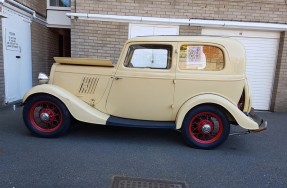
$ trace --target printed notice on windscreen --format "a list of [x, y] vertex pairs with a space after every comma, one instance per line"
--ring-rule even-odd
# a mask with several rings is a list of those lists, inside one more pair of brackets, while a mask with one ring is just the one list
[[17, 40], [17, 36], [15, 32], [6, 30], [6, 49], [8, 50], [15, 51], [19, 51], [19, 44]]
[[186, 61], [188, 66], [193, 67], [204, 68], [206, 65], [206, 61], [205, 54], [203, 52], [203, 47], [201, 46], [187, 46], [187, 52]]

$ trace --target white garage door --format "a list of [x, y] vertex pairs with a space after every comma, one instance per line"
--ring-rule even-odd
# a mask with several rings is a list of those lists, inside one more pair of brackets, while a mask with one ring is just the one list
[[229, 36], [238, 40], [244, 45], [246, 50], [247, 64], [247, 78], [250, 85], [253, 99], [253, 108], [260, 110], [269, 110], [272, 93], [274, 77], [278, 50], [280, 33], [278, 32], [251, 31], [247, 30], [236, 30], [218, 29], [204, 28], [202, 31], [202, 35]]
[[162, 35], [178, 35], [179, 33], [179, 26], [169, 26], [155, 25], [137, 24], [130, 24], [129, 27], [129, 38], [131, 38], [139, 36], [145, 36]]

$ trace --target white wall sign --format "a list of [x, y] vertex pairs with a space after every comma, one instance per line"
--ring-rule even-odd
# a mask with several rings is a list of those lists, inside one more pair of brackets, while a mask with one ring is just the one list
[[19, 51], [20, 47], [19, 49], [19, 42], [18, 44], [16, 32], [6, 30], [6, 49], [8, 50], [15, 51]]

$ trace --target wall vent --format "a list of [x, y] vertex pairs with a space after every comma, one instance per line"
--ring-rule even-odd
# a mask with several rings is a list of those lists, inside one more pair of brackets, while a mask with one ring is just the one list
[[79, 91], [80, 94], [94, 94], [95, 91], [97, 86], [98, 82], [99, 79], [94, 77], [84, 77], [82, 80], [82, 81]]

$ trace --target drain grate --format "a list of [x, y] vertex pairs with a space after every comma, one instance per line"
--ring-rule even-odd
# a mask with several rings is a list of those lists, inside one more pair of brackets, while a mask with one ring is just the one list
[[124, 177], [115, 176], [113, 179], [113, 181], [112, 188], [187, 188], [186, 184], [182, 182], [177, 182], [161, 180], [147, 179], [138, 178]]

